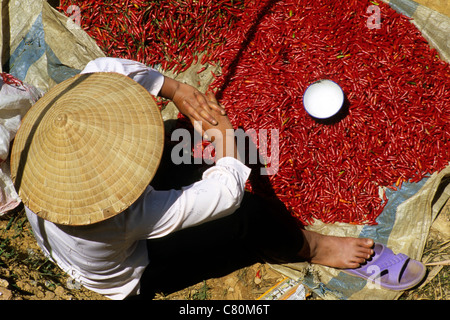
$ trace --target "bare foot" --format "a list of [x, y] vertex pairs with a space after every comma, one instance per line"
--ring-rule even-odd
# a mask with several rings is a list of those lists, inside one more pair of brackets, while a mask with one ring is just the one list
[[299, 255], [310, 262], [336, 268], [357, 268], [368, 259], [370, 258], [373, 253], [372, 248], [374, 244], [373, 240], [365, 238], [339, 237], [323, 235], [307, 230], [302, 230], [304, 235], [305, 243]]

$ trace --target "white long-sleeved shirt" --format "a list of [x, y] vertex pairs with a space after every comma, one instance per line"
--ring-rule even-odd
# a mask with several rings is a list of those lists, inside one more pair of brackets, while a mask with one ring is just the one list
[[[149, 263], [146, 240], [162, 237], [178, 230], [190, 227], [229, 215], [239, 207], [244, 193], [245, 183], [251, 170], [235, 158], [226, 157], [218, 160], [215, 166], [205, 171], [201, 180], [180, 190], [158, 191], [149, 186], [137, 201], [125, 211], [107, 220], [89, 226], [70, 226], [58, 225], [40, 218], [26, 207], [26, 213], [36, 239], [44, 254], [56, 263], [71, 277], [87, 288], [113, 299], [120, 299], [139, 293], [140, 278]], [[117, 72], [127, 75], [141, 84], [152, 94], [157, 95], [164, 82], [164, 77], [156, 71], [140, 63], [124, 59], [108, 58], [100, 58], [89, 63], [82, 72]]]

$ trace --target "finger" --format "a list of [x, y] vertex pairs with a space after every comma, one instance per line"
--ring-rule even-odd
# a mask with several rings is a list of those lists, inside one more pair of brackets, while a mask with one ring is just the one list
[[219, 104], [215, 99], [216, 98], [210, 99], [212, 98], [207, 96], [201, 93], [196, 93], [196, 96], [197, 100], [202, 108], [208, 112], [212, 110], [223, 114], [224, 108], [221, 106]]
[[201, 114], [206, 111], [202, 110], [199, 113], [188, 101], [184, 101], [184, 105], [186, 109], [186, 110], [189, 114], [188, 117], [191, 122], [193, 125], [194, 129], [198, 132], [203, 136], [205, 134], [205, 130], [203, 126], [203, 122], [206, 116]]
[[211, 107], [218, 112], [219, 112], [223, 115], [226, 115], [226, 111], [223, 105], [220, 104], [217, 100], [213, 92], [212, 91], [208, 91], [206, 94], [207, 98], [208, 98], [209, 106]]
[[215, 125], [218, 123], [217, 121], [210, 112], [211, 112], [211, 109], [209, 104], [204, 95], [200, 93], [195, 92], [194, 95], [196, 96], [198, 104], [200, 105], [200, 110], [196, 110], [199, 115], [205, 120], [211, 124]]
[[201, 117], [203, 119], [207, 121], [211, 124], [213, 125], [217, 125], [218, 123], [216, 119], [208, 112], [204, 109], [201, 109], [198, 113]]
[[224, 107], [225, 106], [221, 106], [223, 105], [217, 103], [209, 102], [209, 107], [213, 110], [221, 114], [222, 115], [226, 115], [226, 111]]
[[185, 116], [186, 116], [193, 122], [195, 121], [200, 122], [202, 121], [202, 117], [200, 115], [196, 110], [197, 109], [193, 107], [189, 101], [185, 100], [183, 101], [183, 105], [185, 109]]
[[217, 100], [214, 93], [212, 91], [208, 91], [206, 94], [206, 95], [209, 100], [210, 101], [218, 104]]

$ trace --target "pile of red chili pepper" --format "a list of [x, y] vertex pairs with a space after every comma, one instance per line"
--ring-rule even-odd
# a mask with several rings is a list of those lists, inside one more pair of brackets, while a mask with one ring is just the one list
[[[107, 55], [138, 60], [151, 65], [159, 63], [166, 69], [186, 70], [196, 60], [197, 54], [205, 52], [203, 62], [219, 63], [223, 69], [211, 86], [227, 109], [233, 124], [244, 129], [279, 129], [279, 169], [275, 175], [251, 179], [253, 192], [269, 196], [276, 195], [302, 223], [308, 224], [317, 218], [327, 223], [340, 222], [374, 225], [386, 202], [379, 194], [380, 187], [400, 188], [403, 182], [415, 182], [449, 165], [450, 115], [450, 68], [428, 44], [410, 20], [380, 1], [351, 0], [337, 3], [333, 0], [272, 0], [234, 1], [230, 0], [126, 1], [65, 1], [61, 10], [73, 3], [81, 8], [83, 27], [97, 42]], [[308, 116], [303, 108], [302, 97], [308, 85], [319, 79], [332, 79], [341, 86], [346, 96], [345, 111], [335, 122], [317, 121]], [[381, 13], [380, 28], [369, 28], [368, 23], [374, 17], [367, 7], [376, 5]]]
[[242, 11], [244, 0], [178, 0], [173, 1], [165, 0], [125, 0], [121, 1], [111, 0], [62, 0], [59, 9], [75, 20], [81, 12], [79, 21], [85, 30], [97, 43], [100, 48], [109, 56], [119, 57], [137, 60], [148, 65], [160, 64], [164, 70], [170, 69], [176, 72], [184, 71], [202, 55], [204, 63], [223, 49], [225, 38], [224, 29], [231, 27]]

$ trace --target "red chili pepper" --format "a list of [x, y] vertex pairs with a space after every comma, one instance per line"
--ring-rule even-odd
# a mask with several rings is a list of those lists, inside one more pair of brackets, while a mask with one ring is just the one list
[[[375, 224], [387, 201], [378, 196], [379, 187], [401, 188], [403, 182], [418, 181], [428, 174], [444, 168], [450, 160], [448, 124], [450, 120], [449, 102], [450, 66], [440, 60], [411, 22], [384, 3], [378, 4], [383, 16], [382, 28], [369, 30], [367, 26], [367, 2], [355, 1], [336, 6], [333, 0], [324, 0], [319, 7], [314, 0], [252, 1], [212, 0], [158, 1], [129, 0], [112, 4], [104, 1], [61, 1], [61, 11], [72, 3], [81, 7], [83, 28], [94, 38], [107, 55], [136, 59], [150, 65], [160, 64], [163, 69], [181, 73], [197, 62], [221, 65], [221, 75], [216, 75], [210, 89], [216, 90], [218, 99], [225, 104], [233, 125], [255, 130], [275, 128], [279, 130], [279, 169], [276, 175], [269, 177], [269, 188], [255, 176], [247, 183], [248, 190], [268, 197], [273, 191], [299, 221], [307, 225], [317, 219], [332, 223], [338, 221], [360, 224]], [[322, 78], [331, 78], [340, 84], [347, 97], [347, 114], [340, 121], [327, 125], [313, 120], [305, 112], [302, 103], [303, 92], [310, 83]]]
[[0, 75], [1, 75], [3, 82], [9, 85], [19, 86], [23, 86], [23, 82], [12, 75], [4, 72], [3, 71]]

